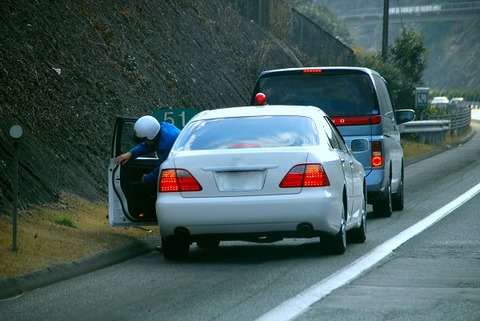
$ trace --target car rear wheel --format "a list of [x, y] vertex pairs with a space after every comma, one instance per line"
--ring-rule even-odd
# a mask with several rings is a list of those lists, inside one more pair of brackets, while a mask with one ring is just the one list
[[367, 202], [365, 198], [364, 201], [362, 209], [363, 212], [361, 221], [361, 225], [357, 228], [348, 231], [347, 234], [347, 241], [350, 243], [364, 243], [366, 239], [366, 233], [367, 215], [367, 211], [366, 206]]
[[321, 247], [323, 252], [329, 254], [333, 254], [340, 255], [345, 253], [346, 249], [346, 229], [345, 222], [342, 218], [342, 222], [340, 230], [335, 236], [330, 235], [326, 235], [321, 237]]
[[175, 237], [169, 237], [165, 238], [162, 238], [162, 249], [164, 256], [165, 260], [179, 260], [188, 258], [190, 244], [188, 242], [179, 239]]
[[385, 194], [382, 198], [376, 199], [373, 203], [373, 213], [375, 217], [390, 217], [392, 214], [392, 202], [391, 187], [390, 182], [386, 189]]

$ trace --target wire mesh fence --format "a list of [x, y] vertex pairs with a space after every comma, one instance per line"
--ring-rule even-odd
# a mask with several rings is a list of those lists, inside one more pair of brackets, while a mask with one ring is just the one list
[[[300, 50], [305, 56], [308, 63], [312, 65], [325, 66], [345, 65], [350, 66], [358, 64], [355, 57], [353, 50], [329, 33], [320, 27], [312, 20], [282, 1], [274, 0], [231, 0], [230, 2], [239, 12], [244, 17], [258, 24], [259, 26], [285, 41], [291, 46]], [[288, 8], [288, 13], [285, 14], [285, 8]]]

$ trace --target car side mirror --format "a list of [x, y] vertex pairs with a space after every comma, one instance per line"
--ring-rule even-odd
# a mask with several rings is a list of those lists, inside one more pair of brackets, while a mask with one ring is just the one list
[[415, 119], [415, 111], [411, 109], [401, 109], [395, 111], [395, 115], [396, 123], [399, 125], [407, 122], [412, 121]]

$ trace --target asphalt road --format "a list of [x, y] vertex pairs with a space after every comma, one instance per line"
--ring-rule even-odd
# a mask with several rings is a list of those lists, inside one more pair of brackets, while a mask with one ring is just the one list
[[380, 265], [352, 283], [333, 292], [322, 300], [314, 304], [302, 315], [297, 320], [437, 320], [480, 320], [480, 237], [478, 220], [480, 200], [480, 194], [476, 196], [442, 220], [402, 246]]
[[[276, 321], [292, 318], [302, 320], [479, 320], [480, 292], [480, 223], [478, 219], [479, 195], [474, 196], [452, 210], [437, 223], [400, 244], [370, 268], [349, 270], [358, 263], [397, 236], [457, 199], [480, 182], [480, 135], [476, 134], [469, 142], [437, 155], [410, 165], [406, 169], [406, 209], [395, 213], [389, 218], [368, 220], [368, 238], [366, 244], [350, 244], [345, 255], [331, 256], [321, 253], [317, 240], [290, 240], [272, 244], [254, 244], [238, 242], [223, 243], [218, 250], [208, 251], [193, 248], [187, 262], [168, 262], [156, 251], [95, 271], [47, 286], [7, 300], [0, 301], [0, 320], [209, 320], [267, 320], [273, 316]], [[346, 284], [334, 287], [317, 301], [315, 297], [326, 281], [334, 279], [340, 271], [347, 271]]]

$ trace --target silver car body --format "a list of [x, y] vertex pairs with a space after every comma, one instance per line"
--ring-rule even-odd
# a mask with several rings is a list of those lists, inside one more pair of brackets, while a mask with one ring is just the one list
[[[156, 204], [156, 213], [163, 241], [176, 237], [185, 238], [190, 243], [207, 236], [219, 240], [236, 240], [261, 241], [269, 238], [276, 240], [286, 237], [311, 237], [325, 235], [336, 235], [343, 229], [359, 229], [366, 216], [365, 178], [362, 166], [343, 143], [343, 148], [332, 145], [326, 132], [336, 128], [326, 114], [317, 107], [291, 106], [271, 106], [253, 107], [249, 106], [220, 109], [201, 112], [190, 121], [180, 135], [166, 161], [162, 164], [161, 171], [169, 169], [186, 169], [201, 185], [201, 191], [174, 192], [158, 192]], [[238, 142], [238, 148], [189, 149], [204, 124], [213, 121], [238, 120], [282, 116], [297, 116], [310, 119], [318, 136], [315, 144], [301, 144], [297, 146], [263, 146], [263, 142]], [[292, 167], [306, 163], [321, 164], [327, 175], [331, 186], [319, 187], [280, 188], [279, 184]], [[233, 128], [216, 134], [219, 140], [228, 137]], [[243, 131], [252, 131], [257, 128], [245, 127]]]

